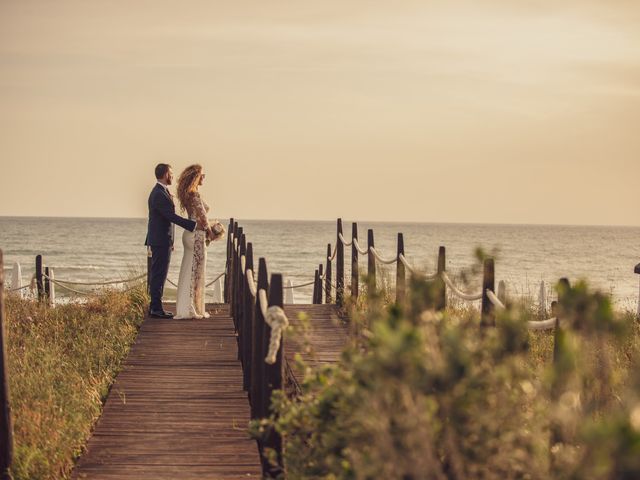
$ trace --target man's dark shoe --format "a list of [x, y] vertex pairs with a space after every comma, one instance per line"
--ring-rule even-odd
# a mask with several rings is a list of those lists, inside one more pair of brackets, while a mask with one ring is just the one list
[[152, 318], [171, 319], [173, 318], [173, 314], [168, 312], [162, 311], [150, 311], [148, 315]]

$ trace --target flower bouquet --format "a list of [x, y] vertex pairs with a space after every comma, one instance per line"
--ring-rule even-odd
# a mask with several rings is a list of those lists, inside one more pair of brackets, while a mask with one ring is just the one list
[[212, 236], [208, 236], [206, 240], [207, 247], [212, 241], [220, 240], [219, 239], [223, 238], [226, 232], [224, 225], [217, 220], [214, 220], [209, 222], [212, 234]]

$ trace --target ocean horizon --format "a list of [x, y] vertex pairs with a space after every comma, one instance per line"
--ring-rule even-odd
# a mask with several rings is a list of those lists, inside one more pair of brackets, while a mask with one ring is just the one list
[[[454, 275], [470, 268], [475, 263], [474, 250], [480, 247], [496, 256], [496, 281], [505, 280], [510, 295], [537, 298], [540, 282], [544, 280], [551, 297], [554, 283], [563, 275], [571, 280], [586, 279], [592, 286], [610, 294], [619, 308], [634, 309], [638, 298], [638, 276], [633, 273], [634, 266], [640, 261], [640, 227], [628, 225], [572, 225], [510, 224], [366, 221], [357, 221], [361, 243], [366, 244], [367, 228], [373, 228], [377, 252], [386, 257], [395, 256], [397, 232], [403, 232], [407, 259], [419, 269], [429, 272], [434, 271], [438, 248], [442, 244], [447, 248], [447, 270]], [[0, 244], [5, 256], [5, 272], [16, 262], [21, 264], [24, 283], [33, 276], [35, 255], [42, 254], [47, 265], [54, 268], [57, 278], [78, 281], [100, 281], [125, 278], [146, 270], [146, 218], [1, 216], [0, 221]], [[255, 255], [267, 259], [269, 272], [280, 272], [295, 285], [310, 282], [319, 263], [324, 263], [328, 243], [335, 244], [336, 220], [263, 220], [239, 219], [249, 241], [253, 242]], [[208, 249], [207, 281], [224, 271], [226, 241], [213, 243]], [[172, 256], [169, 279], [177, 281], [182, 252], [182, 229], [176, 227], [176, 247]], [[295, 302], [309, 302], [313, 291], [311, 286], [295, 290]], [[381, 278], [393, 284], [396, 271], [392, 268], [379, 268]], [[345, 254], [345, 278], [350, 278], [349, 248]], [[351, 234], [351, 220], [343, 219], [345, 238]], [[476, 291], [480, 278], [472, 278], [469, 289]], [[360, 255], [360, 272], [366, 271], [366, 260]], [[167, 285], [167, 300], [174, 294], [172, 285]], [[58, 289], [58, 295], [64, 295], [63, 289]]]

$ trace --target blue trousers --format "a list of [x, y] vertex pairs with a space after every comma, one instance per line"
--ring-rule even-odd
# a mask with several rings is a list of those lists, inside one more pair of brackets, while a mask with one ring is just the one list
[[164, 286], [167, 277], [171, 255], [171, 246], [151, 246], [152, 255], [149, 288], [151, 300], [150, 305], [150, 311], [163, 311], [162, 301]]

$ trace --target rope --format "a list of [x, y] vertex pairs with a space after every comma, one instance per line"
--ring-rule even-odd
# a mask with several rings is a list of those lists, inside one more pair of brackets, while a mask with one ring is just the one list
[[472, 294], [463, 292], [456, 287], [448, 276], [446, 272], [442, 271], [440, 275], [446, 284], [456, 296], [465, 300], [471, 301], [481, 299], [482, 297], [482, 292], [476, 294]]
[[368, 254], [368, 249], [361, 249], [359, 245], [358, 240], [355, 238], [353, 238], [352, 242], [356, 249], [360, 254], [364, 255]]
[[506, 308], [504, 304], [501, 301], [495, 294], [494, 292], [487, 288], [486, 293], [486, 294], [488, 298], [493, 304], [496, 308], [500, 310], [504, 310]]
[[414, 275], [418, 275], [422, 276], [425, 280], [430, 281], [434, 280], [438, 277], [439, 273], [430, 274], [430, 275], [423, 272], [419, 272], [413, 267], [409, 264], [405, 256], [401, 253], [399, 256], [399, 259], [410, 273]]
[[31, 287], [31, 285], [29, 284], [24, 286], [10, 289], [4, 290], [7, 292], [15, 292], [23, 290]]
[[344, 238], [341, 232], [340, 234], [339, 232], [338, 237], [343, 244], [343, 245], [347, 246], [351, 246], [353, 243], [353, 238], [351, 242], [347, 242]]
[[221, 277], [226, 275], [226, 272], [221, 272], [217, 277], [207, 284], [206, 283], [205, 287], [208, 287], [212, 285], [221, 278]]
[[[531, 330], [546, 330], [554, 328], [556, 326], [557, 320], [556, 318], [548, 318], [550, 319], [539, 321], [527, 321], [527, 327]], [[493, 291], [487, 288], [486, 293], [488, 298], [498, 310], [503, 310], [507, 307], [500, 301]]]
[[276, 305], [268, 307], [265, 317], [265, 321], [271, 329], [268, 353], [264, 361], [269, 364], [275, 364], [277, 353], [280, 347], [282, 334], [289, 324], [288, 319], [284, 311], [281, 307]]
[[373, 246], [369, 249], [374, 256], [380, 263], [385, 264], [391, 264], [396, 262], [398, 258], [386, 259], [385, 259], [379, 255], [375, 248]]
[[[304, 287], [315, 284], [315, 280], [302, 284], [296, 285], [286, 286], [282, 287], [285, 289], [295, 289]], [[324, 276], [320, 278], [324, 278]]]
[[[205, 288], [209, 287], [214, 284], [217, 280], [226, 275], [226, 272], [223, 272], [220, 274], [210, 282], [206, 284], [205, 283]], [[178, 284], [173, 281], [169, 278], [167, 278], [166, 281], [175, 287], [178, 288]]]
[[540, 321], [528, 321], [527, 324], [528, 328], [532, 330], [546, 330], [554, 328], [556, 326], [557, 320], [556, 318], [551, 318], [546, 320]]
[[244, 255], [242, 255], [240, 261], [241, 259], [241, 272], [244, 272], [246, 269], [246, 256]]
[[84, 282], [64, 280], [60, 279], [56, 279], [56, 281], [62, 283], [72, 285], [102, 286], [123, 283], [127, 283], [142, 279], [144, 277], [148, 274], [144, 273], [134, 277], [128, 279], [118, 280], [113, 280], [101, 282]]
[[262, 315], [266, 319], [267, 316], [268, 302], [266, 291], [263, 289], [258, 290], [259, 303]]
[[246, 272], [247, 279], [249, 288], [251, 293], [253, 297], [257, 296], [256, 284], [255, 283], [254, 274], [252, 270], [248, 269]]
[[333, 261], [337, 254], [337, 243], [331, 255], [332, 256], [327, 257], [327, 258], [329, 262]]

